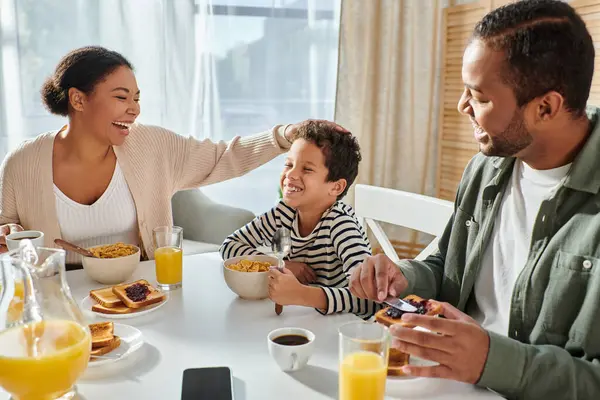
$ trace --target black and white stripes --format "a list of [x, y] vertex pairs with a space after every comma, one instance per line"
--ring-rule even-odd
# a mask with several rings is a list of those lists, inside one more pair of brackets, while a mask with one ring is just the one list
[[352, 207], [341, 202], [337, 202], [325, 212], [314, 230], [306, 238], [299, 235], [297, 212], [280, 201], [277, 206], [227, 237], [220, 249], [221, 254], [224, 259], [242, 255], [261, 254], [256, 248], [260, 246], [270, 246], [275, 230], [283, 226], [291, 231], [292, 247], [287, 259], [308, 264], [316, 271], [317, 280], [314, 285], [322, 287], [326, 295], [328, 305], [325, 314], [340, 312], [351, 312], [363, 318], [371, 317], [381, 306], [376, 303], [353, 296], [347, 287], [348, 283], [346, 272], [358, 265], [372, 252], [366, 233], [356, 218]]

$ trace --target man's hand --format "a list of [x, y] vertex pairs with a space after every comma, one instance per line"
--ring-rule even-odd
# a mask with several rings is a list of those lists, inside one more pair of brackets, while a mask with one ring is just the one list
[[307, 284], [312, 283], [316, 281], [316, 274], [314, 270], [310, 266], [306, 264], [301, 262], [291, 261], [285, 261], [285, 268], [291, 271], [301, 284]]
[[358, 297], [380, 302], [389, 296], [397, 297], [401, 293], [408, 287], [408, 282], [398, 266], [392, 262], [393, 261], [383, 254], [377, 254], [379, 255], [367, 257], [360, 266], [354, 268], [351, 274], [349, 287], [352, 294]]
[[302, 305], [306, 286], [302, 285], [290, 270], [285, 267], [282, 272], [274, 268], [268, 272], [269, 288], [269, 298], [277, 304], [284, 305]]
[[310, 120], [310, 119], [295, 124], [291, 124], [287, 126], [284, 130], [284, 135], [289, 142], [293, 142], [297, 136], [297, 132], [300, 127], [312, 121], [324, 123], [335, 129], [340, 133], [349, 134], [350, 132], [341, 126], [332, 121], [322, 120]]
[[0, 253], [4, 253], [8, 250], [6, 246], [6, 236], [16, 232], [23, 231], [23, 227], [17, 224], [14, 224], [10, 224], [1, 225], [0, 228]]
[[489, 348], [489, 334], [470, 317], [447, 303], [442, 303], [444, 309], [443, 313], [445, 318], [414, 314], [404, 314], [401, 320], [428, 329], [432, 332], [424, 332], [396, 324], [390, 327], [390, 331], [393, 336], [393, 347], [415, 356], [439, 363], [439, 365], [426, 367], [412, 366], [403, 366], [403, 370], [407, 375], [448, 379], [474, 384], [479, 381], [486, 362]]

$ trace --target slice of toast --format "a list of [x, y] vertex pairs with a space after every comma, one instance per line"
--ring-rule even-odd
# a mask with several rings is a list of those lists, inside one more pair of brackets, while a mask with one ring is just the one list
[[[394, 348], [390, 348], [389, 354], [387, 376], [404, 376], [405, 374], [402, 370], [403, 366], [408, 364], [410, 359], [410, 355]], [[420, 309], [416, 312], [420, 314], [431, 315], [441, 315], [443, 308], [440, 303], [434, 300], [427, 300], [415, 295], [408, 295], [403, 299]], [[399, 324], [408, 328], [413, 328], [414, 324], [409, 324], [401, 320], [402, 312], [398, 310], [389, 310], [393, 307], [387, 307], [378, 311], [375, 315], [375, 321], [389, 327], [394, 324]]]
[[[137, 281], [126, 284], [116, 286], [112, 288], [114, 294], [128, 307], [135, 309], [148, 306], [163, 301], [166, 297], [166, 295], [155, 288], [146, 280], [142, 279]], [[134, 298], [128, 293], [129, 289], [135, 286], [138, 288], [145, 285], [146, 293], [144, 297], [140, 299]]]
[[112, 308], [117, 307], [124, 306], [124, 304], [113, 292], [111, 287], [105, 287], [107, 288], [96, 289], [90, 291], [90, 297], [99, 304], [107, 308]]
[[90, 355], [91, 357], [104, 355], [116, 349], [120, 346], [121, 342], [121, 340], [119, 336], [114, 336], [112, 340], [106, 345], [105, 346], [92, 349]]
[[94, 323], [89, 325], [92, 338], [92, 348], [96, 348], [101, 347], [108, 345], [113, 341], [114, 333], [114, 324], [111, 322], [102, 322], [98, 323]]
[[124, 306], [113, 307], [109, 308], [101, 305], [99, 304], [94, 304], [91, 309], [95, 312], [105, 314], [126, 314], [131, 313], [135, 311], [135, 309], [130, 308], [123, 305]]
[[[434, 300], [427, 300], [415, 295], [408, 295], [403, 299], [420, 309], [416, 313], [433, 316], [438, 316], [442, 314], [443, 308], [441, 304]], [[396, 310], [391, 307], [387, 307], [378, 311], [375, 315], [375, 320], [383, 325], [390, 326], [394, 324], [399, 324], [406, 327], [413, 328], [414, 324], [409, 324], [401, 320], [402, 311]]]

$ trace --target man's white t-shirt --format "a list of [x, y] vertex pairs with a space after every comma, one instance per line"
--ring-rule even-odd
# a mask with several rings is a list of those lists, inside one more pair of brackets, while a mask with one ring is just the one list
[[515, 283], [527, 260], [530, 248], [533, 227], [542, 202], [546, 199], [550, 198], [568, 172], [571, 164], [548, 170], [535, 170], [517, 159], [510, 180], [504, 193], [500, 209], [496, 217], [492, 234], [483, 255], [481, 267], [474, 286], [476, 305], [471, 313], [473, 317], [483, 328], [501, 335], [508, 335], [511, 300]]

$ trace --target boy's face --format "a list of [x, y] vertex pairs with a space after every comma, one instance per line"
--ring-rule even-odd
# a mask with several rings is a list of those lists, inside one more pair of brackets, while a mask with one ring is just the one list
[[314, 144], [303, 139], [296, 139], [292, 145], [287, 155], [280, 182], [284, 202], [292, 208], [315, 207], [327, 207], [335, 202], [338, 195], [342, 193], [346, 186], [346, 181], [342, 179], [334, 182], [327, 182], [328, 170], [325, 164], [325, 157], [321, 149]]

